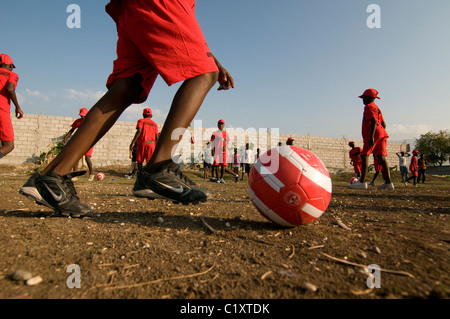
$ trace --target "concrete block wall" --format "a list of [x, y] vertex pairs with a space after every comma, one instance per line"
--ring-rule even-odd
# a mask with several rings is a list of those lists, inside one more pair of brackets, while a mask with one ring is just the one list
[[[320, 158], [331, 172], [340, 170], [349, 171], [353, 170], [348, 154], [350, 149], [348, 145], [349, 139], [306, 136], [299, 135], [277, 134], [272, 132], [229, 128], [228, 130], [231, 140], [228, 151], [232, 154], [235, 147], [242, 151], [247, 143], [253, 144], [253, 155], [257, 154], [255, 149], [260, 148], [262, 154], [268, 149], [275, 146], [280, 142], [284, 145], [289, 136], [295, 139], [294, 145], [310, 150]], [[15, 149], [0, 161], [0, 164], [20, 164], [36, 162], [42, 152], [46, 152], [56, 143], [61, 140], [70, 129], [73, 122], [77, 118], [27, 114], [23, 119], [19, 120], [12, 116], [15, 138]], [[111, 165], [130, 165], [129, 145], [136, 131], [136, 122], [117, 122], [105, 136], [95, 145], [92, 159], [94, 166], [99, 167]], [[198, 162], [202, 163], [201, 155], [207, 142], [216, 128], [199, 128], [189, 127], [178, 146], [173, 155], [180, 154], [184, 162], [188, 162], [192, 154]], [[391, 167], [398, 165], [398, 159], [395, 153], [406, 147], [403, 143], [388, 143], [388, 159]], [[362, 146], [362, 140], [355, 140], [356, 146]], [[196, 142], [192, 145], [190, 141], [191, 136], [195, 137]], [[373, 164], [372, 157], [368, 163]]]

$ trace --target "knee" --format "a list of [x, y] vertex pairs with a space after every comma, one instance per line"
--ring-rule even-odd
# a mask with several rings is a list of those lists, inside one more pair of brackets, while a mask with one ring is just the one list
[[128, 78], [115, 80], [109, 92], [114, 95], [115, 99], [123, 101], [122, 105], [123, 104], [131, 104], [139, 98], [141, 93], [143, 89], [141, 85], [141, 81], [142, 77], [138, 74], [138, 75]]

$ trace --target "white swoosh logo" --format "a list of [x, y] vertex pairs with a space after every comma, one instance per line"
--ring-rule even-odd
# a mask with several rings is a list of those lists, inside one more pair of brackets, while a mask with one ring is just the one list
[[50, 194], [54, 199], [57, 202], [61, 201], [62, 197], [62, 194], [58, 195], [56, 195], [45, 183], [44, 185]]
[[181, 186], [177, 188], [172, 187], [161, 182], [157, 182], [157, 183], [166, 188], [172, 191], [180, 194], [183, 193], [184, 189]]

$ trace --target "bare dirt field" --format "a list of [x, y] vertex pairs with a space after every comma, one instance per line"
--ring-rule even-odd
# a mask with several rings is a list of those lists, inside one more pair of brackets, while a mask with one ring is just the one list
[[[185, 171], [196, 183], [210, 188], [215, 193], [207, 203], [185, 206], [159, 200], [151, 201], [134, 197], [131, 192], [134, 180], [125, 178], [128, 167], [100, 168], [107, 175], [103, 181], [88, 182], [86, 175], [75, 182], [80, 199], [94, 208], [94, 216], [81, 219], [60, 217], [47, 208], [37, 205], [17, 192], [33, 171], [34, 166], [4, 166], [0, 167], [0, 246], [0, 299], [146, 299], [210, 300], [217, 299], [425, 299], [448, 299], [450, 295], [450, 178], [440, 176], [428, 176], [427, 183], [413, 187], [400, 184], [398, 171], [393, 173], [396, 190], [380, 191], [373, 187], [367, 190], [351, 190], [346, 187], [351, 174], [333, 175], [333, 197], [325, 214], [312, 224], [291, 228], [283, 228], [269, 222], [258, 213], [249, 200], [246, 180], [234, 184], [231, 175], [224, 185], [203, 181], [201, 171]], [[366, 267], [373, 264], [380, 266], [380, 288], [368, 288]], [[13, 280], [11, 276], [18, 269], [42, 278], [40, 283], [30, 286], [22, 280]], [[76, 282], [74, 274], [78, 276], [79, 288], [68, 288]], [[78, 265], [78, 271], [70, 265]]]

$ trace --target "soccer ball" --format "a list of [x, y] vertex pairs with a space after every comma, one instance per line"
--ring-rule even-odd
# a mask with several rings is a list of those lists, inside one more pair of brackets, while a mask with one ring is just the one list
[[100, 172], [96, 174], [97, 181], [98, 179], [99, 181], [104, 179], [105, 176], [104, 173]]
[[331, 199], [332, 189], [332, 182], [328, 171], [324, 164], [314, 153], [296, 146], [281, 146], [269, 150], [258, 158], [250, 172], [248, 186], [250, 199], [260, 214], [270, 221], [282, 226], [289, 227], [311, 223], [321, 216], [328, 206]]
[[194, 144], [195, 142], [196, 141], [194, 136], [193, 135], [190, 139], [191, 144]]
[[358, 178], [354, 177], [350, 178], [349, 184], [350, 182], [350, 184], [354, 184], [354, 183], [358, 182]]

